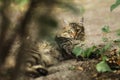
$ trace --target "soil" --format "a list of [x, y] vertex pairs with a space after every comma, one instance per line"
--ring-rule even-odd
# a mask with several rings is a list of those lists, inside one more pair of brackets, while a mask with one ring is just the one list
[[[119, 76], [120, 74], [114, 73], [113, 72], [99, 73], [96, 71], [95, 65], [96, 65], [98, 61], [97, 60], [93, 60], [81, 61], [77, 62], [76, 60], [67, 60], [69, 61], [65, 61], [58, 64], [49, 68], [48, 70], [50, 71], [50, 74], [44, 77], [40, 77], [35, 79], [36, 80], [120, 80], [120, 76]], [[77, 67], [75, 68], [77, 69], [69, 69], [73, 66]]]

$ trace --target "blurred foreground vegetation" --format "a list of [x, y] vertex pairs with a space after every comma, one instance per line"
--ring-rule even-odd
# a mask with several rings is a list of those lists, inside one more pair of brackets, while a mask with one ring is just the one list
[[57, 20], [53, 13], [56, 7], [58, 8], [67, 9], [77, 14], [80, 10], [77, 8], [75, 8], [74, 3], [73, 5], [72, 1], [56, 0], [0, 0], [0, 68], [1, 74], [4, 69], [4, 65], [7, 58], [10, 54], [10, 51], [15, 41], [19, 40], [21, 44], [17, 55], [16, 61], [16, 66], [13, 72], [11, 73], [7, 73], [11, 75], [10, 80], [19, 80], [19, 79], [18, 75], [20, 66], [23, 62], [22, 63], [21, 57], [24, 58], [23, 54], [25, 54], [26, 53], [22, 52], [24, 48], [27, 44], [26, 43], [28, 40], [31, 44], [34, 42], [43, 39], [50, 39], [54, 36], [53, 31], [53, 30], [57, 28], [58, 24]]

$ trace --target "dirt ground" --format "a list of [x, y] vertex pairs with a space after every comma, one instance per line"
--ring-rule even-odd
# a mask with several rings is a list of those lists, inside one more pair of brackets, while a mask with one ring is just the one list
[[[47, 76], [45, 77], [36, 78], [35, 80], [120, 80], [120, 78], [119, 74], [111, 73], [108, 72], [104, 73], [97, 73], [96, 69], [95, 68], [95, 64], [96, 66], [97, 62], [96, 60], [82, 61], [76, 62], [76, 60], [70, 60], [62, 62], [61, 63], [52, 67], [48, 69], [51, 73]], [[76, 68], [77, 69], [73, 70], [69, 68], [73, 66], [76, 66]]]
[[[114, 2], [115, 4], [115, 0], [80, 0], [74, 0], [76, 4], [76, 6], [83, 6], [85, 11], [84, 14], [75, 15], [71, 13], [66, 11], [56, 10], [56, 15], [60, 21], [60, 24], [63, 25], [67, 25], [67, 22], [78, 22], [80, 21], [80, 17], [83, 16], [84, 18], [84, 22], [86, 37], [85, 43], [89, 45], [88, 46], [95, 44], [95, 45], [103, 43], [102, 38], [104, 35], [101, 30], [102, 27], [106, 25], [108, 25], [110, 28], [110, 33], [106, 35], [107, 38], [112, 39], [117, 39], [115, 32], [115, 30], [119, 29], [120, 23], [119, 24], [120, 17], [119, 19], [120, 13], [120, 7], [116, 8], [113, 12], [110, 11], [110, 7]], [[111, 73], [97, 73], [96, 69], [95, 68], [96, 63], [97, 65], [97, 60], [79, 61], [78, 62], [75, 60], [67, 60], [69, 61], [64, 61], [51, 67], [48, 69], [51, 73], [48, 75], [44, 77], [41, 77], [34, 80], [120, 80], [120, 78], [119, 74]], [[76, 66], [79, 68], [76, 70], [72, 70], [68, 69], [72, 66]]]

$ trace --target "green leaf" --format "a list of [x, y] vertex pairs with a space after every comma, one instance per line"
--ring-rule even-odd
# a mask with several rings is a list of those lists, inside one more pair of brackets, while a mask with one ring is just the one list
[[75, 53], [76, 57], [81, 55], [82, 54], [84, 50], [82, 48], [78, 47], [74, 47], [73, 51], [72, 51], [74, 55]]
[[109, 58], [108, 57], [104, 55], [102, 55], [102, 60], [105, 61]]
[[112, 71], [108, 64], [104, 61], [102, 61], [96, 65], [96, 68], [98, 72], [111, 72]]
[[106, 44], [100, 51], [100, 54], [105, 52], [111, 47], [111, 43]]
[[103, 42], [107, 42], [108, 40], [108, 38], [104, 37], [102, 39]]
[[89, 57], [90, 53], [91, 55], [92, 48], [87, 48], [82, 55], [84, 57]]
[[97, 47], [93, 46], [91, 47], [86, 49], [82, 55], [83, 57], [87, 57], [88, 58], [91, 54], [92, 56], [92, 53], [95, 49]]
[[108, 50], [111, 46], [111, 43], [109, 43], [105, 45], [103, 49], [104, 49], [104, 51]]
[[106, 33], [110, 32], [109, 26], [107, 25], [105, 25], [102, 29], [102, 31]]
[[116, 0], [116, 3], [112, 4], [110, 8], [110, 11], [112, 11], [117, 7], [120, 5], [120, 0]]
[[77, 56], [87, 57], [87, 58], [93, 54], [91, 53], [95, 50], [96, 46], [91, 46], [93, 47], [87, 48], [85, 50], [79, 47], [75, 47], [72, 52], [74, 53], [72, 54], [75, 54]]

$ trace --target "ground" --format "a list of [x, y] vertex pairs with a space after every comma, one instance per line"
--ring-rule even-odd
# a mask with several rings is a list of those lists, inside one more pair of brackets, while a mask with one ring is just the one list
[[[108, 73], [110, 72], [102, 73], [98, 73], [95, 68], [95, 66], [97, 63], [97, 61], [95, 60], [81, 61], [77, 62], [76, 60], [67, 60], [69, 61], [65, 61], [58, 64], [54, 66], [49, 68], [49, 71], [51, 71], [51, 73], [45, 77], [36, 78], [35, 80], [118, 80], [120, 79], [119, 74], [115, 73]], [[76, 69], [69, 69], [73, 66], [76, 66]]]

